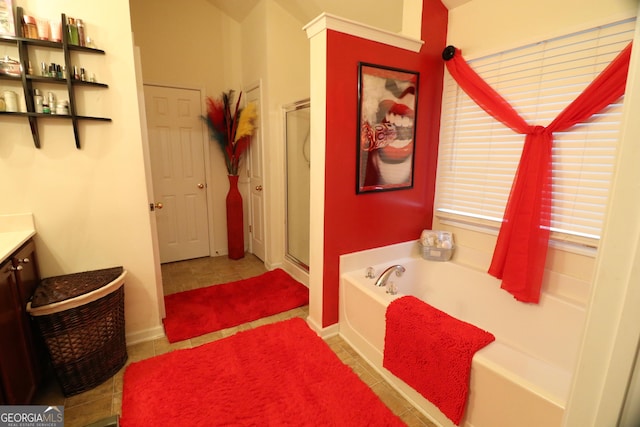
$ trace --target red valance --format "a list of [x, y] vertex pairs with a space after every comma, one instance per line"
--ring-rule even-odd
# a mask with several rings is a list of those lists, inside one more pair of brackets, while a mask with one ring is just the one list
[[508, 200], [489, 271], [490, 274], [502, 280], [501, 288], [507, 290], [519, 301], [538, 303], [548, 245], [552, 201], [551, 174], [553, 132], [564, 131], [577, 124], [585, 121], [624, 94], [631, 50], [631, 42], [592, 83], [546, 127], [529, 125], [506, 100], [485, 82], [467, 63], [461, 55], [461, 51], [449, 45], [443, 53], [448, 70], [459, 85], [475, 102], [489, 114], [513, 130], [526, 135], [522, 154]]

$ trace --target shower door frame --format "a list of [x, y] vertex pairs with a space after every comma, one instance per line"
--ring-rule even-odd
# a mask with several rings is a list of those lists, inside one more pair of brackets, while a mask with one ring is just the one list
[[301, 260], [290, 254], [289, 247], [289, 188], [288, 184], [289, 180], [288, 153], [289, 144], [288, 139], [287, 115], [288, 113], [308, 108], [310, 109], [310, 99], [306, 98], [283, 106], [283, 126], [284, 148], [284, 156], [285, 170], [284, 183], [285, 195], [284, 199], [285, 203], [285, 209], [284, 213], [285, 219], [285, 258], [306, 271], [307, 273], [309, 270], [309, 265]]

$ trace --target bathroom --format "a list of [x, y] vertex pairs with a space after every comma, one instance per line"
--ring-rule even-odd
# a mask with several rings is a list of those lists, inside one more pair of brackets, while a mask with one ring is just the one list
[[[101, 72], [111, 84], [102, 104], [114, 120], [111, 125], [89, 125], [83, 131], [83, 138], [92, 142], [77, 152], [69, 138], [69, 130], [55, 123], [43, 129], [44, 146], [41, 151], [34, 150], [28, 127], [17, 121], [3, 121], [0, 177], [11, 184], [0, 210], [3, 214], [27, 211], [34, 213], [44, 274], [51, 275], [70, 270], [99, 267], [105, 264], [126, 264], [133, 273], [128, 299], [129, 313], [127, 326], [131, 340], [141, 340], [158, 333], [160, 314], [156, 265], [153, 253], [153, 236], [144, 171], [144, 153], [141, 144], [143, 129], [133, 117], [139, 117], [130, 26], [128, 1], [115, 1], [99, 8], [76, 1], [56, 1], [44, 6], [51, 15], [65, 11], [105, 25], [110, 31], [95, 38], [108, 53]], [[354, 163], [340, 153], [354, 154], [356, 103], [339, 96], [355, 90], [352, 86], [337, 82], [327, 86], [327, 93], [337, 99], [317, 102], [319, 108], [330, 102], [332, 115], [338, 118], [327, 130], [326, 140], [338, 141], [326, 160], [332, 172], [325, 182], [322, 172], [325, 153], [311, 152], [314, 204], [325, 194], [331, 194], [320, 210], [311, 208], [312, 230], [318, 230], [323, 211], [328, 226], [323, 236], [311, 235], [311, 271], [323, 272], [310, 278], [312, 296], [311, 319], [322, 329], [330, 328], [338, 321], [338, 257], [343, 254], [414, 239], [431, 223], [436, 161], [437, 117], [421, 126], [422, 137], [429, 141], [418, 154], [422, 162], [416, 172], [416, 184], [412, 190], [355, 196]], [[448, 36], [467, 51], [496, 50], [506, 42], [529, 41], [537, 37], [532, 27], [521, 22], [519, 7], [490, 1], [473, 0], [449, 11]], [[529, 2], [541, 24], [534, 27], [544, 36], [582, 27], [607, 17], [615, 18], [635, 11], [635, 2], [620, 0], [603, 4], [593, 1], [577, 10], [569, 5], [561, 7], [555, 2]], [[609, 349], [605, 354], [625, 355], [621, 342], [607, 338], [622, 334], [612, 313], [627, 314], [624, 309], [625, 285], [612, 290], [597, 289], [599, 305], [594, 306], [593, 324], [603, 324], [610, 334], [598, 337], [586, 332], [594, 340], [590, 346]], [[244, 81], [241, 71], [232, 64], [215, 65], [217, 59], [205, 54], [200, 56], [206, 73], [231, 76], [228, 86], [240, 86]], [[491, 252], [493, 236], [457, 233], [458, 244], [466, 244], [483, 260]], [[387, 57], [385, 48], [371, 41], [362, 50], [369, 62], [398, 62], [396, 49]], [[598, 409], [603, 404], [596, 394], [589, 396], [585, 386], [584, 395], [575, 397], [577, 407]], [[337, 75], [348, 75], [355, 80], [353, 65], [361, 58], [350, 58], [351, 64], [338, 64], [330, 57], [328, 61]], [[628, 225], [630, 232], [639, 217], [626, 207], [620, 210], [615, 223]], [[633, 256], [634, 242], [626, 242], [630, 247], [610, 253], [624, 255], [610, 261], [619, 271], [620, 264]], [[283, 257], [284, 247], [275, 231], [271, 251], [274, 263]], [[612, 388], [616, 376], [607, 377], [603, 366], [599, 390]], [[428, 38], [425, 46], [439, 51], [445, 40]], [[322, 141], [324, 131], [312, 120], [312, 136]], [[593, 359], [592, 352], [584, 352], [585, 360], [600, 366], [608, 361]], [[231, 21], [225, 21], [233, 35], [239, 35], [242, 29]], [[276, 194], [272, 209], [282, 209], [283, 194]], [[554, 264], [563, 263], [567, 255], [559, 253], [552, 258]], [[436, 88], [422, 92], [424, 100], [437, 95]], [[576, 268], [580, 274], [595, 270], [594, 262], [587, 267]], [[494, 25], [496, 8], [500, 8], [501, 26]], [[150, 70], [151, 77], [161, 81], [160, 70]], [[424, 2], [444, 15], [437, 2]], [[312, 89], [311, 96], [313, 103], [322, 89]], [[425, 113], [439, 107], [435, 103], [422, 109]], [[229, 57], [240, 56], [240, 51], [225, 51]], [[187, 80], [181, 75], [176, 75], [176, 84]], [[211, 93], [219, 92], [223, 87], [210, 87]], [[421, 65], [406, 63], [406, 68], [417, 68]], [[183, 60], [175, 49], [176, 62]], [[443, 65], [431, 63], [433, 70]], [[319, 60], [312, 54], [312, 65]], [[626, 182], [638, 182], [633, 176]], [[289, 101], [308, 96], [303, 94]], [[438, 73], [427, 73], [434, 78]]]

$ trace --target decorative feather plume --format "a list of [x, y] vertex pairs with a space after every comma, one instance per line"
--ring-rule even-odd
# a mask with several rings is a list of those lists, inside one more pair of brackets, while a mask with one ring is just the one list
[[214, 129], [219, 130], [224, 128], [224, 108], [223, 103], [219, 100], [215, 100], [209, 96], [207, 99], [207, 107], [208, 117], [210, 122]]
[[257, 117], [255, 104], [251, 103], [244, 108], [240, 108], [242, 93], [240, 93], [233, 109], [234, 99], [234, 91], [223, 92], [220, 99], [207, 98], [207, 116], [202, 117], [207, 122], [211, 137], [216, 140], [220, 147], [224, 156], [227, 169], [229, 175], [238, 175], [239, 163], [242, 155], [249, 145], [251, 140], [251, 136], [255, 130], [255, 121]]
[[[242, 92], [241, 92], [238, 97], [233, 115], [231, 130], [230, 137], [230, 139], [234, 144], [237, 140], [235, 136], [238, 124], [239, 115], [241, 111], [240, 107], [240, 103], [242, 96]], [[231, 96], [231, 98], [230, 102], [232, 102], [233, 98], [233, 96]], [[232, 95], [233, 91], [231, 91]]]
[[235, 145], [235, 152], [236, 156], [239, 160], [244, 151], [247, 149], [251, 141], [250, 136], [246, 136], [237, 141]]
[[240, 113], [237, 127], [235, 137], [235, 142], [247, 136], [251, 136], [255, 129], [255, 121], [257, 117], [256, 107], [254, 103], [249, 103]]

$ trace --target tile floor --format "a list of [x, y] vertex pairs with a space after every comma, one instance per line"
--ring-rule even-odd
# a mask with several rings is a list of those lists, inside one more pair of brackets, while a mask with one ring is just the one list
[[[250, 253], [245, 258], [238, 260], [230, 260], [226, 257], [202, 258], [162, 265], [163, 286], [166, 294], [253, 277], [266, 271], [262, 262]], [[65, 427], [82, 427], [121, 412], [124, 367], [114, 377], [103, 384], [91, 390], [65, 399], [55, 380], [49, 380], [36, 397], [34, 404], [51, 405], [65, 405]], [[338, 336], [327, 339], [328, 344], [343, 362], [351, 367], [354, 371], [380, 398], [392, 411], [403, 419], [409, 426], [424, 427], [437, 427], [432, 423], [396, 392], [345, 342]], [[164, 338], [133, 345], [128, 347], [128, 364], [177, 349], [190, 348], [228, 336], [240, 331], [295, 317], [307, 318], [309, 308], [306, 306], [238, 326], [191, 339], [171, 344]]]

